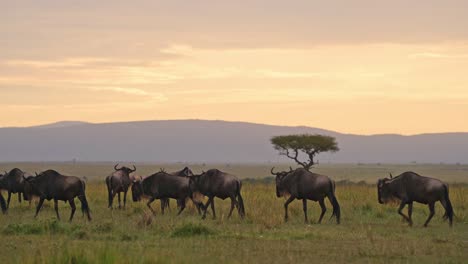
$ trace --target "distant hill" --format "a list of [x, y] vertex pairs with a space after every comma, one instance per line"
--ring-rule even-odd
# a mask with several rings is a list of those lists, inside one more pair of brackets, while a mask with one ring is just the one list
[[424, 134], [411, 136], [391, 135], [380, 135], [366, 136], [346, 134], [310, 127], [297, 127], [277, 126], [237, 122], [192, 120], [176, 120], [172, 121], [150, 121], [96, 124], [80, 122], [61, 122], [49, 125], [23, 128], [0, 128], [0, 161], [69, 161], [75, 159], [79, 161], [126, 161], [149, 162], [198, 162], [245, 163], [282, 162], [287, 160], [278, 156], [268, 140], [275, 135], [303, 133], [317, 133], [330, 135], [336, 137], [341, 150], [337, 153], [319, 155], [318, 160], [323, 163], [409, 163], [413, 162], [424, 163], [468, 163], [468, 133], [456, 133]]

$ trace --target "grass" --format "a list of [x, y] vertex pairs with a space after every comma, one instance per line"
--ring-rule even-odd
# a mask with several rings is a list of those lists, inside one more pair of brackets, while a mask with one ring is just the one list
[[[216, 263], [279, 263], [300, 262], [379, 263], [436, 262], [441, 263], [464, 263], [468, 257], [468, 185], [452, 183], [468, 183], [468, 178], [463, 175], [465, 165], [415, 165], [411, 170], [422, 171], [451, 183], [450, 194], [456, 216], [453, 229], [442, 219], [443, 209], [440, 204], [436, 204], [436, 214], [428, 228], [421, 227], [428, 214], [427, 206], [415, 204], [413, 213], [414, 227], [409, 227], [396, 212], [396, 205], [378, 205], [375, 185], [339, 184], [337, 188], [337, 196], [342, 208], [342, 224], [337, 226], [333, 220], [329, 221], [331, 207], [327, 200], [328, 211], [321, 225], [316, 224], [320, 211], [317, 203], [309, 202], [309, 217], [313, 222], [307, 225], [303, 223], [302, 202], [296, 201], [290, 205], [290, 218], [288, 224], [283, 221], [283, 199], [276, 198], [274, 184], [269, 181], [244, 181], [242, 192], [246, 208], [246, 220], [241, 220], [236, 211], [231, 219], [226, 219], [230, 202], [215, 199], [218, 217], [213, 221], [209, 215], [206, 220], [201, 220], [190, 202], [181, 216], [176, 217], [175, 202], [171, 203], [171, 211], [161, 216], [158, 201], [153, 206], [158, 212], [156, 217], [149, 213], [145, 204], [132, 202], [129, 194], [126, 210], [107, 210], [107, 197], [103, 180], [106, 170], [112, 167], [107, 164], [83, 164], [75, 166], [68, 164], [26, 164], [25, 167], [51, 167], [72, 175], [84, 175], [88, 177], [87, 195], [94, 221], [88, 222], [78, 209], [73, 223], [56, 220], [52, 202], [46, 202], [37, 220], [33, 218], [34, 208], [25, 203], [20, 204], [14, 195], [8, 215], [0, 215], [0, 247], [2, 251], [2, 263], [182, 263], [193, 262]], [[337, 180], [374, 182], [385, 171], [402, 172], [407, 165], [322, 165], [317, 170], [336, 173], [332, 177]], [[230, 165], [231, 171], [227, 168], [221, 169], [259, 179], [268, 176], [268, 166], [254, 165]], [[62, 218], [67, 219], [70, 212], [68, 204], [59, 203]], [[142, 171], [158, 170], [161, 165], [139, 165]], [[183, 165], [164, 166], [175, 169]], [[10, 167], [15, 165], [7, 164], [1, 167]]]

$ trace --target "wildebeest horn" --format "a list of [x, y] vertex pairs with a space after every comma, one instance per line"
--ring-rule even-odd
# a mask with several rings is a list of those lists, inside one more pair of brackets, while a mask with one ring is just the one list
[[290, 165], [289, 169], [290, 167], [290, 171], [293, 171], [292, 167]]
[[114, 167], [114, 168], [117, 172], [119, 169], [117, 168], [119, 164], [117, 163]]
[[34, 175], [39, 176], [37, 172], [34, 173], [36, 174]]
[[132, 172], [135, 172], [136, 170], [135, 164], [134, 166], [133, 164], [133, 168]]
[[392, 173], [388, 173], [390, 174], [390, 179], [394, 178], [393, 177]]
[[272, 167], [271, 169], [271, 173], [272, 175], [276, 175], [278, 174], [273, 171], [274, 169], [274, 167]]

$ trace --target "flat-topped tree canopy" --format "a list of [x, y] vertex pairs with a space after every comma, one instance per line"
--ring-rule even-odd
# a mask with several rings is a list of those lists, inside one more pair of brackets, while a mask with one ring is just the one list
[[[271, 142], [276, 150], [278, 150], [280, 155], [284, 155], [293, 160], [301, 166], [308, 170], [315, 164], [314, 157], [318, 154], [322, 152], [335, 152], [339, 151], [339, 149], [335, 138], [330, 136], [315, 134], [302, 134], [298, 135], [293, 135], [275, 136], [271, 138]], [[309, 160], [306, 161], [301, 161], [299, 157], [301, 153], [305, 154]]]

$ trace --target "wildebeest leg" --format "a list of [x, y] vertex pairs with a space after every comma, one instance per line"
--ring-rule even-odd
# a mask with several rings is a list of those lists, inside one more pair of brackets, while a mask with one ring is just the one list
[[80, 200], [82, 208], [82, 212], [85, 213], [89, 221], [93, 220], [92, 219], [90, 212], [90, 210], [88, 202], [86, 198], [85, 194], [81, 194], [83, 195], [78, 195], [78, 199]]
[[185, 209], [186, 205], [185, 199], [182, 199], [179, 204], [179, 200], [178, 202], [179, 208], [179, 213], [178, 211], [177, 215], [180, 215], [184, 209]]
[[427, 227], [428, 224], [434, 215], [435, 214], [435, 210], [434, 206], [435, 204], [433, 201], [431, 204], [430, 202], [428, 206], [429, 206], [430, 213], [429, 216], [424, 225], [424, 227]]
[[54, 207], [57, 217], [58, 220], [60, 220], [60, 217], [58, 209], [58, 202], [55, 198], [54, 201]]
[[20, 204], [22, 202], [21, 195], [23, 193], [19, 192], [18, 193], [18, 200]]
[[118, 208], [121, 209], [122, 208], [121, 205], [121, 194], [122, 193], [118, 192]]
[[208, 210], [208, 207], [211, 203], [213, 198], [211, 197], [210, 196], [207, 202], [205, 206], [204, 204], [204, 212], [202, 218], [203, 219], [207, 218], [206, 217], [206, 214]]
[[285, 216], [284, 218], [286, 223], [288, 220], [288, 206], [295, 198], [294, 196], [290, 196], [287, 200], [284, 205], [285, 211]]
[[69, 220], [69, 222], [71, 222], [75, 213], [76, 209], [76, 206], [73, 198], [69, 200], [69, 202], [71, 209], [71, 214]]
[[211, 219], [216, 219], [215, 206], [214, 201], [214, 197], [212, 197], [211, 200], [212, 200], [211, 203], [210, 203], [213, 214], [213, 218]]
[[8, 191], [7, 206], [7, 210], [9, 207], [9, 206], [11, 198], [11, 193], [12, 192]]
[[319, 204], [321, 208], [322, 212], [321, 210], [321, 215], [320, 215], [318, 223], [320, 224], [326, 212], [326, 207], [324, 201], [324, 199], [320, 199], [322, 200], [319, 200]]
[[37, 206], [36, 211], [35, 218], [37, 217], [39, 212], [42, 207], [44, 200], [45, 199], [41, 197]]
[[165, 199], [164, 205], [165, 203], [165, 208], [167, 208], [169, 212], [171, 212], [170, 205], [170, 199]]
[[156, 212], [152, 209], [151, 204], [155, 199], [156, 198], [151, 197], [147, 203], [147, 207], [149, 208], [153, 215], [156, 215]]
[[166, 201], [166, 199], [160, 199], [160, 203], [162, 215], [164, 215], [165, 211]]
[[196, 202], [195, 199], [194, 201], [192, 197], [191, 201], [192, 199], [192, 202], [196, 207], [199, 215], [201, 215], [201, 208], [203, 207], [203, 203]]
[[124, 199], [123, 197], [124, 205], [123, 207], [125, 210], [126, 206], [126, 201], [127, 191], [125, 191], [124, 194]]
[[413, 202], [409, 202], [411, 203], [408, 203], [408, 211], [409, 225], [411, 226], [413, 225], [412, 216]]
[[111, 190], [109, 186], [108, 188], [108, 208], [112, 208], [113, 199], [114, 197], [112, 189]]
[[402, 211], [405, 206], [407, 202], [404, 200], [402, 200], [399, 207], [398, 211], [398, 215], [399, 214], [408, 222], [410, 222], [409, 218], [405, 215], [404, 215]]
[[2, 195], [0, 190], [0, 205], [2, 212], [2, 213], [6, 214], [7, 210], [6, 203], [3, 196]]
[[237, 201], [236, 203], [235, 197], [231, 197], [230, 200], [231, 198], [231, 204], [230, 211], [228, 215], [228, 220], [231, 216], [235, 206], [237, 206]]
[[307, 208], [307, 199], [304, 198], [303, 201], [303, 208], [305, 220], [306, 225], [308, 223]]
[[117, 194], [116, 192], [112, 191], [112, 196], [111, 197], [109, 209], [110, 207], [112, 210], [113, 205], [113, 201], [115, 197]]

